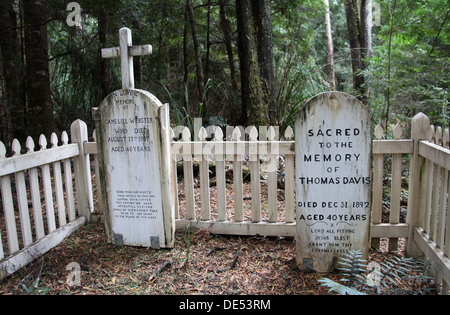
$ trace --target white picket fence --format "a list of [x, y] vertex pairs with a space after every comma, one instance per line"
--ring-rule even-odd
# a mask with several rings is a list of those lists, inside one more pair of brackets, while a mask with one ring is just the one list
[[[177, 128], [172, 145], [174, 173], [175, 187], [177, 228], [193, 227], [208, 230], [218, 234], [241, 235], [295, 236], [295, 145], [292, 129], [288, 128], [280, 142], [275, 128], [269, 128], [261, 135], [254, 127], [247, 130], [235, 128], [226, 140], [221, 129], [201, 129], [195, 142], [187, 128]], [[59, 147], [57, 137], [52, 134], [48, 150], [45, 138], [41, 137], [38, 151], [29, 139], [26, 146], [27, 154], [21, 155], [21, 148], [16, 140], [13, 145], [14, 156], [5, 159], [5, 147], [0, 142], [0, 177], [3, 211], [0, 211], [0, 279], [12, 273], [57, 244], [80, 226], [91, 221], [94, 210], [94, 203], [92, 190], [91, 157], [96, 158], [97, 147], [95, 142], [88, 142], [87, 125], [78, 120], [71, 127], [72, 144], [68, 144], [68, 137], [63, 133]], [[399, 239], [407, 239], [407, 253], [415, 257], [423, 254], [437, 262], [438, 270], [435, 280], [443, 283], [443, 292], [447, 294], [450, 281], [450, 216], [448, 208], [450, 157], [448, 129], [432, 128], [427, 117], [421, 113], [412, 120], [412, 139], [402, 139], [401, 127], [394, 128], [394, 140], [385, 140], [381, 127], [376, 127], [373, 145], [373, 197], [371, 234], [373, 247], [379, 246], [379, 238], [389, 238], [389, 249], [396, 250]], [[391, 192], [384, 192], [387, 178]], [[96, 214], [102, 214], [102, 206], [98, 203]], [[227, 185], [234, 191], [232, 195], [227, 194]], [[401, 222], [400, 217], [406, 213], [406, 222]], [[279, 178], [284, 182], [284, 187], [279, 188]], [[75, 192], [71, 184], [73, 176], [75, 180]], [[404, 189], [406, 180], [409, 184], [408, 190]], [[210, 177], [210, 172], [215, 172], [215, 178]], [[199, 176], [194, 176], [194, 170], [198, 170]]]
[[[276, 128], [269, 127], [263, 141], [258, 140], [259, 133], [255, 127], [249, 128], [246, 136], [242, 130], [237, 127], [230, 133], [228, 141], [224, 141], [223, 132], [219, 127], [211, 130], [214, 137], [211, 141], [206, 141], [207, 130], [200, 129], [198, 141], [191, 141], [191, 135], [188, 128], [183, 128], [181, 141], [174, 142], [172, 148], [174, 167], [176, 177], [177, 161], [181, 160], [183, 164], [183, 170], [182, 174], [184, 191], [183, 197], [184, 207], [177, 207], [177, 226], [182, 227], [190, 226], [203, 229], [208, 229], [216, 234], [243, 235], [293, 236], [295, 231], [295, 196], [294, 192], [295, 184], [295, 172], [294, 165], [295, 145], [292, 128], [288, 128], [285, 134], [285, 141], [276, 140]], [[285, 190], [278, 190], [278, 169], [280, 156], [283, 159]], [[198, 162], [200, 191], [196, 192], [193, 171], [194, 162]], [[262, 205], [261, 194], [261, 176], [265, 183], [267, 199], [266, 203]], [[213, 168], [216, 174], [214, 190], [210, 188], [210, 166], [215, 164]], [[233, 195], [232, 199], [226, 194], [227, 174], [232, 184]], [[251, 183], [247, 185], [249, 189], [244, 196], [244, 178]], [[284, 207], [280, 208], [279, 199], [283, 200]], [[215, 196], [213, 203], [211, 200], [211, 195]], [[244, 203], [244, 199], [252, 201]], [[243, 176], [243, 166], [246, 171]], [[180, 205], [180, 199], [175, 203]], [[261, 165], [260, 160], [266, 161]], [[178, 186], [173, 188], [178, 191]]]
[[21, 268], [57, 245], [72, 233], [87, 222], [93, 207], [91, 176], [89, 165], [89, 156], [84, 154], [83, 142], [87, 139], [87, 127], [83, 122], [77, 121], [72, 126], [72, 140], [73, 144], [69, 144], [67, 132], [62, 134], [60, 142], [56, 134], [52, 134], [49, 149], [47, 139], [41, 135], [38, 149], [31, 137], [26, 140], [26, 154], [22, 154], [21, 144], [16, 140], [12, 143], [12, 157], [6, 158], [6, 148], [0, 141], [0, 182], [2, 210], [0, 216], [0, 280]]

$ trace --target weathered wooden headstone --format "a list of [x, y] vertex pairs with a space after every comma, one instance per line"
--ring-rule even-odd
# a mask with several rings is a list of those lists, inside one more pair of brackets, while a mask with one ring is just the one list
[[131, 46], [131, 31], [125, 28], [120, 30], [121, 48], [106, 49], [102, 51], [103, 57], [122, 57], [123, 89], [111, 93], [93, 113], [96, 124], [99, 158], [100, 184], [105, 206], [105, 223], [108, 240], [117, 245], [125, 245], [158, 248], [170, 248], [174, 246], [175, 223], [173, 194], [171, 194], [171, 158], [169, 110], [168, 105], [164, 105], [154, 96], [148, 92], [134, 89], [134, 81], [132, 56], [151, 54], [151, 46]]
[[328, 272], [338, 257], [349, 250], [361, 250], [367, 258], [369, 248], [371, 197], [371, 144], [372, 136], [370, 115], [366, 107], [352, 96], [337, 92], [321, 93], [309, 101], [298, 117], [295, 128], [296, 136], [297, 225], [296, 254], [297, 263], [301, 269], [313, 270], [319, 272]]

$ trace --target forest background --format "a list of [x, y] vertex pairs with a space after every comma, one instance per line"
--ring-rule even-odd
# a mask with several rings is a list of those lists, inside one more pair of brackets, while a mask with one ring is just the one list
[[433, 124], [448, 126], [450, 115], [448, 93], [450, 78], [449, 64], [450, 44], [450, 0], [385, 0], [376, 2], [371, 0], [243, 0], [79, 0], [80, 15], [74, 6], [68, 10], [69, 0], [0, 0], [0, 46], [1, 50], [0, 105], [0, 138], [8, 147], [14, 137], [22, 141], [27, 137], [67, 130], [75, 119], [83, 119], [93, 129], [91, 112], [109, 93], [121, 88], [120, 60], [101, 59], [101, 48], [118, 47], [118, 30], [122, 27], [132, 28], [134, 44], [152, 44], [153, 55], [134, 60], [136, 87], [151, 92], [164, 103], [170, 103], [172, 124], [192, 127], [194, 117], [201, 117], [204, 124], [255, 126], [277, 125], [283, 130], [288, 126], [293, 126], [298, 112], [309, 98], [323, 91], [336, 90], [352, 94], [368, 105], [375, 124], [381, 123], [388, 133], [398, 121], [406, 126], [415, 113], [423, 112], [431, 118]]

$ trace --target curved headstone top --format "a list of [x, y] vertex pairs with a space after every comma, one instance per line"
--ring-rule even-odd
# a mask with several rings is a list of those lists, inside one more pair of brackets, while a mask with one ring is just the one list
[[300, 268], [324, 272], [328, 272], [338, 256], [349, 250], [361, 250], [368, 257], [371, 201], [371, 160], [372, 132], [370, 114], [365, 105], [350, 95], [338, 92], [327, 92], [310, 99], [299, 114], [295, 128], [296, 149], [297, 245], [297, 263]]

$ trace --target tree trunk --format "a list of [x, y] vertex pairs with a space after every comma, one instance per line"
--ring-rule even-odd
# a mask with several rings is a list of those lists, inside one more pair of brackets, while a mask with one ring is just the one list
[[371, 48], [372, 37], [371, 33], [372, 29], [371, 25], [371, 15], [372, 7], [371, 0], [345, 0], [345, 8], [347, 23], [349, 42], [350, 46], [354, 88], [359, 94], [359, 98], [366, 104], [368, 97], [364, 77], [360, 71], [367, 69], [368, 65]]
[[2, 34], [0, 38], [1, 58], [2, 62], [4, 85], [5, 90], [3, 100], [0, 104], [0, 140], [4, 142], [8, 148], [11, 144], [13, 137], [23, 141], [27, 135], [25, 127], [25, 108], [24, 95], [25, 91], [24, 80], [24, 66], [21, 53], [19, 33], [17, 26], [17, 15], [13, 7], [14, 0], [4, 0], [0, 2], [0, 27]]
[[26, 66], [26, 81], [28, 110], [27, 115], [29, 132], [31, 136], [37, 137], [42, 133], [48, 136], [55, 131], [54, 124], [50, 84], [50, 78], [48, 60], [48, 44], [46, 22], [48, 15], [49, 9], [44, 1], [36, 0], [23, 0], [25, 28], [25, 44]]
[[249, 0], [236, 0], [236, 9], [238, 36], [238, 45], [240, 62], [241, 76], [241, 89], [242, 101], [241, 124], [246, 125], [267, 126], [269, 121], [268, 116], [268, 104], [263, 102], [263, 93], [262, 84], [260, 80], [260, 72], [258, 64], [258, 57], [256, 51], [256, 46], [253, 37], [253, 30], [251, 22], [251, 16]]
[[203, 103], [199, 110], [201, 115], [204, 120], [207, 116], [207, 103], [206, 96], [203, 98], [205, 87], [205, 81], [202, 60], [201, 52], [197, 29], [195, 22], [194, 11], [192, 3], [192, 0], [186, 0], [186, 11], [188, 19], [190, 24], [195, 53], [196, 67], [197, 85], [199, 96], [199, 102]]
[[388, 48], [388, 68], [387, 81], [387, 85], [385, 93], [386, 104], [385, 119], [385, 132], [387, 132], [389, 123], [390, 110], [391, 104], [391, 100], [390, 96], [391, 92], [391, 78], [392, 54], [391, 56], [392, 48], [392, 43], [394, 27], [395, 17], [395, 13], [397, 5], [397, 1], [395, 0], [394, 0], [392, 12], [390, 22], [389, 41]]
[[371, 58], [372, 54], [372, 17], [373, 19], [372, 10], [372, 4], [373, 6], [372, 0], [361, 0], [361, 7], [360, 11], [361, 17], [361, 36], [362, 56], [365, 68], [367, 68], [369, 63], [369, 59]]
[[345, 0], [345, 8], [347, 23], [349, 43], [350, 45], [350, 51], [353, 74], [353, 81], [354, 89], [364, 96], [364, 88], [363, 90], [364, 78], [359, 74], [363, 67], [362, 62], [361, 48], [360, 35], [360, 21], [357, 0]]
[[[109, 64], [106, 59], [100, 57], [100, 81], [102, 93], [101, 99], [105, 98], [112, 92], [111, 88], [113, 80]], [[101, 49], [107, 47], [107, 25], [108, 21], [106, 13], [104, 9], [100, 8], [98, 11], [98, 31], [100, 46]]]
[[272, 21], [271, 16], [270, 0], [251, 0], [251, 4], [253, 17], [257, 51], [262, 86], [264, 103], [268, 104], [270, 122], [273, 126], [278, 124], [278, 112], [275, 97], [275, 80], [274, 71]]
[[209, 70], [210, 72], [210, 64], [211, 44], [211, 4], [212, 6], [211, 0], [208, 0], [207, 3], [207, 25], [206, 46], [206, 52], [205, 65], [205, 69], [204, 74], [205, 72], [205, 77], [208, 78], [210, 77]]
[[[187, 87], [188, 83], [189, 67], [190, 60], [189, 62], [188, 45], [188, 38], [189, 20], [188, 15], [186, 10], [185, 9], [184, 19], [184, 23], [183, 44], [183, 65], [184, 75], [183, 82], [185, 87]], [[188, 100], [184, 100], [186, 101], [185, 106], [186, 111], [187, 109], [188, 104]]]
[[228, 57], [229, 64], [230, 70], [231, 84], [234, 90], [238, 90], [238, 86], [236, 76], [236, 69], [235, 65], [231, 33], [232, 35], [232, 30], [230, 22], [227, 18], [225, 9], [227, 4], [229, 0], [219, 0], [220, 8], [220, 19], [223, 35], [224, 33], [225, 44]]
[[326, 8], [325, 20], [325, 24], [327, 41], [327, 46], [328, 66], [327, 64], [329, 80], [330, 88], [333, 91], [337, 90], [336, 89], [335, 71], [334, 60], [334, 51], [332, 31], [330, 13], [330, 9], [329, 0], [324, 0]]
[[[134, 58], [134, 66], [133, 64], [134, 69], [135, 87], [136, 85], [138, 89], [142, 89], [141, 83], [142, 85], [142, 74], [141, 63], [142, 59], [141, 56], [137, 56], [135, 57]], [[133, 27], [134, 39], [133, 39], [138, 45], [142, 44], [142, 39], [140, 34], [141, 34], [139, 21], [135, 18], [133, 18], [132, 25]], [[163, 45], [158, 46], [161, 48], [162, 46]]]

